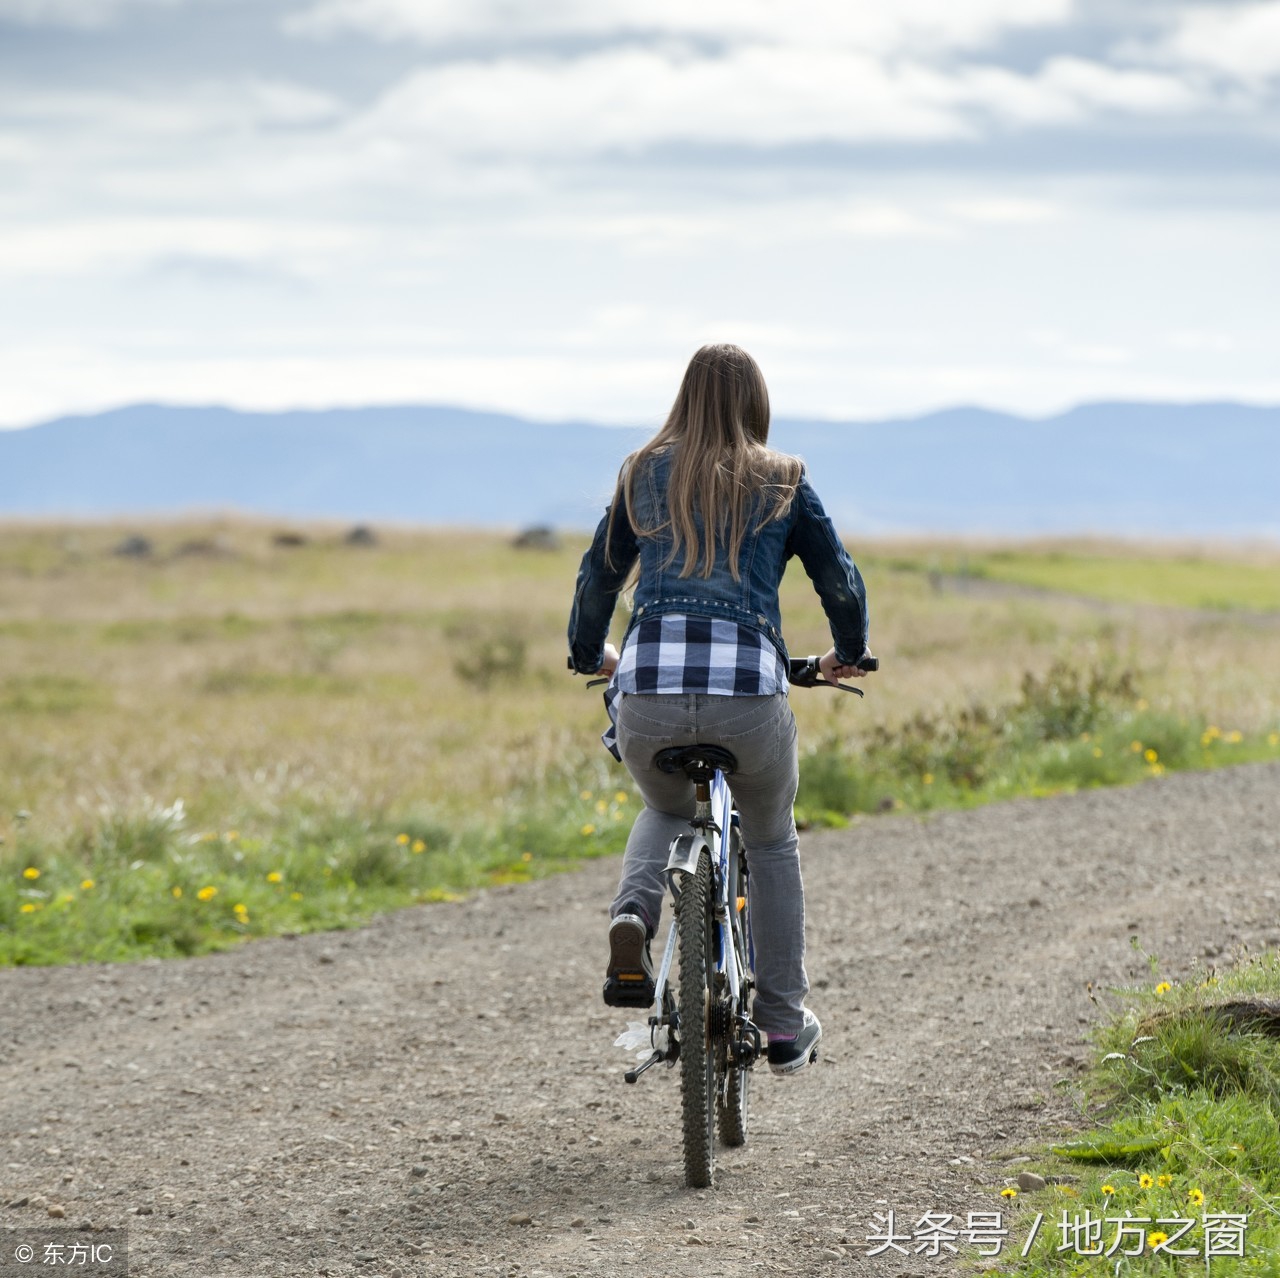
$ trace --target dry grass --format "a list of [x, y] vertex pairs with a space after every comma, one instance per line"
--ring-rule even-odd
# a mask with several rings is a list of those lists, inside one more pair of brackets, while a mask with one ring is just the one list
[[[148, 527], [157, 552], [149, 561], [111, 556], [123, 526], [10, 525], [0, 530], [0, 836], [18, 809], [27, 809], [47, 832], [76, 830], [100, 807], [184, 797], [194, 823], [217, 829], [243, 814], [301, 802], [383, 813], [472, 814], [498, 808], [514, 784], [606, 784], [612, 766], [594, 742], [604, 723], [599, 697], [564, 672], [564, 628], [583, 538], [550, 553], [516, 551], [495, 535], [403, 529], [384, 531], [375, 549], [345, 547], [338, 527], [306, 527], [309, 544], [288, 550], [271, 544], [276, 525], [226, 519]], [[921, 566], [955, 550], [947, 545], [871, 544], [853, 545], [868, 582], [875, 648], [885, 664], [863, 703], [821, 692], [794, 695], [802, 732], [812, 740], [835, 720], [848, 735], [969, 702], [1009, 700], [1026, 670], [1042, 672], [1058, 657], [1086, 667], [1108, 659], [1136, 668], [1151, 704], [1251, 733], [1280, 724], [1280, 648], [1277, 627], [1229, 614], [1193, 615], [1182, 609], [1096, 607], [1081, 601], [936, 593]], [[796, 567], [783, 587], [788, 639], [797, 653], [826, 648], [826, 625], [807, 581]], [[1138, 556], [1132, 546], [1112, 549], [1128, 571]], [[191, 543], [212, 544], [217, 553], [177, 553]], [[1200, 548], [1230, 562], [1233, 548]], [[1252, 564], [1263, 551], [1249, 547], [1238, 558]]]

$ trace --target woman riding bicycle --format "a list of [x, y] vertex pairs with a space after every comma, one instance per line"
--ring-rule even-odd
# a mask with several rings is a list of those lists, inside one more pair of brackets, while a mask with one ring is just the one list
[[[605, 1002], [627, 1006], [638, 982], [652, 994], [654, 980], [648, 946], [659, 921], [669, 845], [694, 815], [694, 786], [687, 777], [660, 772], [653, 757], [668, 746], [722, 744], [738, 759], [730, 781], [752, 881], [751, 928], [755, 959], [754, 1023], [768, 1036], [767, 1058], [773, 1073], [794, 1074], [812, 1060], [822, 1027], [807, 1007], [803, 891], [793, 806], [798, 780], [797, 732], [787, 697], [788, 655], [782, 638], [778, 588], [788, 559], [798, 555], [822, 602], [835, 644], [819, 661], [827, 681], [864, 675], [857, 665], [867, 654], [867, 612], [863, 582], [797, 459], [768, 449], [769, 399], [763, 376], [751, 357], [734, 345], [706, 345], [694, 355], [663, 429], [623, 463], [613, 498], [579, 570], [569, 628], [570, 666], [575, 672], [612, 676], [605, 698], [614, 727], [605, 739], [634, 778], [644, 804], [628, 839], [618, 892], [612, 905]], [[630, 578], [635, 582], [633, 611], [620, 652], [605, 642], [617, 597]]]

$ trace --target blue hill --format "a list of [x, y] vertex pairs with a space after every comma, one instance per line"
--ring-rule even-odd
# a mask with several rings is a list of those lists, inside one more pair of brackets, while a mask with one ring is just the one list
[[[577, 423], [548, 424], [448, 407], [412, 406], [262, 414], [223, 409], [142, 405], [0, 433], [0, 514], [56, 516], [139, 515], [229, 509], [280, 516], [399, 520], [430, 524], [591, 526], [610, 492], [618, 464], [650, 432]], [[1078, 532], [1162, 536], [1203, 535], [1280, 537], [1280, 409], [1224, 404], [1090, 404], [1046, 420], [1030, 420], [975, 408], [959, 408], [908, 420], [844, 423], [778, 420], [770, 443], [806, 458], [818, 489], [840, 526], [847, 531], [1025, 534]]]

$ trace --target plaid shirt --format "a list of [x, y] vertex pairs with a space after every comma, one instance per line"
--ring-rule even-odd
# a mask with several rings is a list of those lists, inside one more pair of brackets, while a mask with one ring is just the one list
[[611, 723], [601, 739], [608, 750], [620, 760], [616, 736], [617, 700], [622, 693], [667, 694], [694, 693], [716, 695], [770, 695], [788, 690], [787, 668], [780, 653], [763, 633], [737, 622], [675, 613], [670, 613], [642, 620], [627, 638], [615, 673], [603, 696]]

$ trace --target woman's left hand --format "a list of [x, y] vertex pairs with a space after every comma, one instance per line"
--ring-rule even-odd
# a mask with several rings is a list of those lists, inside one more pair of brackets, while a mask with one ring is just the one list
[[[848, 678], [861, 678], [866, 676], [868, 672], [855, 665], [846, 665], [838, 663], [835, 648], [833, 647], [819, 659], [819, 666], [824, 678], [829, 682], [834, 682]], [[871, 655], [868, 648], [864, 653], [864, 657]]]

